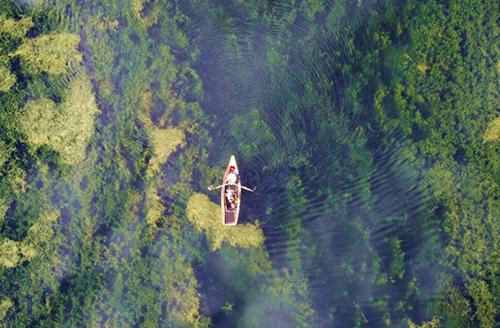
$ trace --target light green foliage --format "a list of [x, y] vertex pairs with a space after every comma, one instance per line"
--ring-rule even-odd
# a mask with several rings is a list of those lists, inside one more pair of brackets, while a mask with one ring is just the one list
[[179, 146], [183, 147], [185, 136], [183, 130], [173, 127], [163, 128], [159, 128], [153, 124], [150, 117], [150, 113], [152, 106], [152, 92], [148, 90], [139, 94], [138, 106], [140, 111], [138, 115], [150, 140], [153, 150], [153, 154], [150, 160], [148, 168], [147, 176], [151, 177], [158, 173], [162, 165], [166, 162], [168, 158]]
[[476, 279], [471, 281], [471, 282], [467, 287], [470, 293], [474, 300], [474, 302], [477, 307], [476, 314], [479, 320], [481, 328], [493, 327], [495, 320], [496, 311], [494, 303], [494, 298], [487, 283], [482, 280]]
[[167, 287], [166, 289], [167, 293], [168, 311], [171, 315], [173, 320], [181, 326], [192, 327], [208, 327], [208, 323], [207, 319], [199, 315], [200, 305], [200, 296], [197, 292], [197, 284], [192, 267], [181, 257], [177, 257], [174, 262], [164, 266], [164, 275]]
[[27, 135], [29, 143], [35, 146], [47, 145], [58, 151], [61, 157], [61, 161], [66, 164], [75, 164], [81, 162], [85, 157], [85, 148], [90, 138], [94, 131], [94, 117], [99, 111], [96, 105], [95, 97], [91, 88], [90, 82], [84, 74], [71, 81], [69, 88], [64, 98], [64, 102], [58, 106], [51, 99], [43, 98], [28, 102], [24, 110], [24, 114], [21, 118], [21, 126], [23, 130]]
[[8, 205], [4, 199], [0, 197], [0, 227], [5, 217], [6, 213], [8, 209]]
[[258, 224], [249, 224], [233, 226], [224, 226], [221, 221], [221, 211], [219, 205], [211, 202], [207, 196], [203, 194], [197, 193], [190, 197], [187, 206], [187, 215], [190, 222], [194, 224], [197, 229], [207, 234], [212, 251], [218, 250], [224, 242], [233, 247], [257, 247], [262, 245], [264, 238], [263, 233]]
[[[23, 17], [18, 20], [10, 19], [12, 18], [7, 18], [5, 14], [0, 14], [0, 37], [5, 35], [13, 38], [20, 38], [24, 37], [29, 29], [33, 24], [31, 16]], [[1, 45], [0, 48], [1, 50]]]
[[405, 271], [404, 264], [404, 259], [405, 255], [401, 248], [401, 242], [398, 238], [393, 238], [389, 240], [389, 245], [391, 249], [393, 254], [392, 261], [390, 265], [390, 272], [393, 279], [402, 279], [404, 275]]
[[60, 214], [59, 211], [53, 211], [48, 213], [44, 213], [28, 230], [27, 237], [23, 241], [24, 244], [32, 246], [40, 249], [50, 247], [51, 242], [55, 234], [55, 230], [57, 223], [56, 221]]
[[184, 145], [184, 132], [180, 129], [172, 127], [171, 128], [163, 129], [155, 128], [152, 130], [148, 131], [148, 134], [151, 138], [152, 145], [154, 149], [154, 154], [151, 159], [148, 169], [148, 175], [151, 176], [161, 168], [161, 165], [165, 163], [170, 155], [180, 146]]
[[[136, 17], [140, 19], [139, 23], [143, 28], [147, 28], [156, 23], [160, 15], [161, 11], [161, 6], [155, 5], [157, 6], [151, 6], [149, 11], [144, 12], [144, 8], [146, 1], [144, 0], [132, 0], [131, 3], [134, 14], [135, 13]], [[149, 15], [145, 15], [146, 12]]]
[[408, 325], [408, 328], [437, 328], [441, 327], [440, 322], [441, 321], [437, 318], [434, 318], [430, 321], [428, 321], [423, 323], [419, 325], [415, 324], [412, 320], [408, 319], [407, 321]]
[[0, 92], [5, 92], [9, 91], [9, 90], [16, 81], [16, 77], [5, 67], [1, 65], [0, 66]]
[[54, 232], [56, 221], [59, 215], [60, 214], [56, 211], [42, 215], [31, 227], [30, 227], [26, 238], [20, 242], [15, 241], [8, 239], [3, 239], [0, 243], [0, 264], [8, 268], [12, 268], [18, 265], [25, 260], [30, 261], [41, 252], [46, 251], [51, 248], [52, 245], [55, 245]]
[[12, 150], [10, 146], [9, 148], [0, 138], [0, 166], [1, 168], [3, 164], [6, 163]]
[[50, 74], [66, 74], [81, 61], [82, 57], [77, 49], [79, 41], [79, 36], [71, 33], [61, 33], [57, 34], [51, 34], [43, 35], [34, 39], [27, 39], [13, 54], [21, 57], [24, 63], [26, 63], [32, 71], [46, 72]]
[[161, 199], [157, 192], [158, 186], [159, 183], [153, 183], [149, 188], [146, 194], [147, 197], [146, 202], [146, 208], [147, 212], [146, 216], [147, 222], [155, 231], [156, 223], [163, 217], [163, 206], [161, 202]]
[[8, 173], [6, 179], [10, 184], [12, 190], [14, 194], [18, 197], [26, 191], [27, 185], [26, 177], [26, 173], [23, 169], [18, 166], [14, 166]]
[[0, 240], [0, 265], [1, 265], [7, 268], [12, 268], [18, 265], [21, 260], [21, 254], [19, 248], [19, 243], [15, 241], [11, 240], [7, 238], [3, 238], [5, 239]]
[[145, 1], [143, 0], [132, 0], [131, 3], [133, 10], [138, 17], [142, 17], [141, 12], [143, 9]]
[[500, 117], [497, 117], [491, 121], [488, 125], [487, 129], [484, 134], [483, 139], [484, 142], [496, 141], [500, 141]]
[[3, 297], [0, 302], [0, 322], [5, 319], [6, 316], [9, 309], [13, 307], [14, 305], [14, 304], [9, 298]]

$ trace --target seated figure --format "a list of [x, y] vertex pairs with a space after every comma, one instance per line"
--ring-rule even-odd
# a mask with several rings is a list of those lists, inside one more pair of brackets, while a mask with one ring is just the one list
[[231, 166], [229, 170], [229, 172], [226, 179], [226, 183], [231, 185], [232, 184], [236, 184], [238, 180], [238, 176], [235, 172], [235, 167], [233, 166]]

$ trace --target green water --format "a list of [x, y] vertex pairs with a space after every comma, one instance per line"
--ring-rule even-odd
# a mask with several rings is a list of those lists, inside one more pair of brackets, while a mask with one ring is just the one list
[[[498, 3], [493, 1], [404, 2], [392, 1], [131, 1], [64, 1], [39, 3], [0, 1], [0, 326], [148, 327], [493, 327], [498, 320], [499, 176], [500, 119], [498, 105]], [[243, 183], [257, 191], [243, 194], [238, 227], [221, 226], [219, 191], [209, 191], [206, 186], [219, 184], [230, 156], [235, 154]]]

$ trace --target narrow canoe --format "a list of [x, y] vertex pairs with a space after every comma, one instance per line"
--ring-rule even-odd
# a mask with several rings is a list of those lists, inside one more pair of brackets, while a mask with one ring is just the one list
[[[236, 225], [238, 221], [239, 214], [241, 201], [241, 182], [239, 176], [239, 172], [235, 157], [233, 154], [230, 159], [224, 175], [223, 182], [224, 185], [221, 189], [221, 203], [222, 221], [223, 225]], [[235, 167], [234, 172], [238, 178], [237, 179], [235, 184], [227, 184], [227, 179], [230, 172], [231, 165]], [[231, 204], [226, 196], [229, 190], [232, 190], [235, 196], [235, 200]]]

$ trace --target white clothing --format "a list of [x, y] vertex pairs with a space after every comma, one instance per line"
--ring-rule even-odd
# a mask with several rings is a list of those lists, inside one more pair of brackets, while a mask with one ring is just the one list
[[230, 184], [236, 184], [237, 179], [237, 175], [234, 173], [229, 173], [227, 176], [227, 183]]
[[229, 202], [233, 202], [234, 198], [235, 194], [234, 196], [234, 191], [230, 189], [230, 190], [227, 191], [227, 195], [226, 196]]

